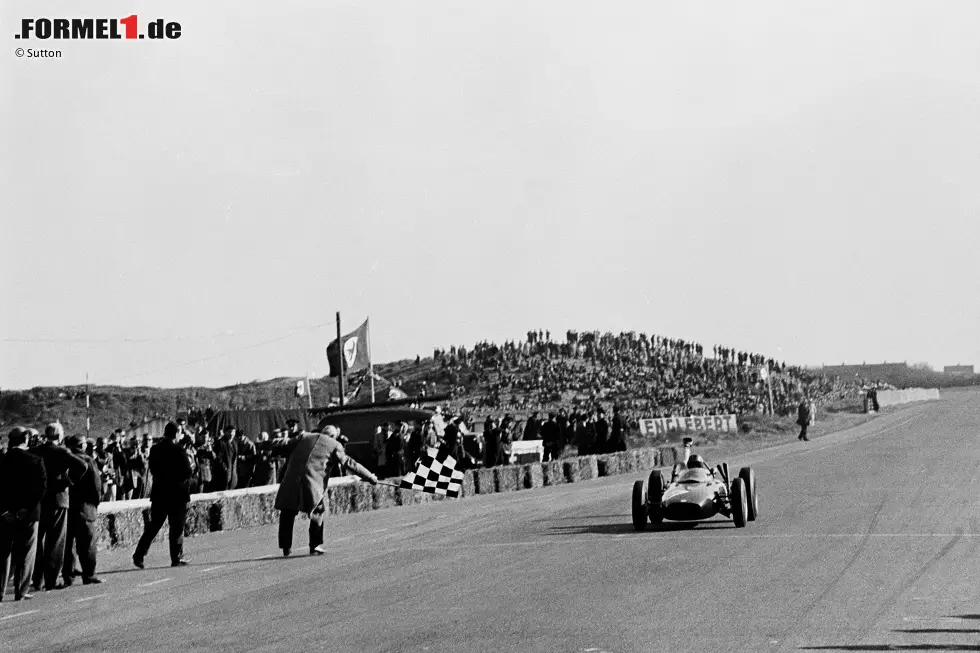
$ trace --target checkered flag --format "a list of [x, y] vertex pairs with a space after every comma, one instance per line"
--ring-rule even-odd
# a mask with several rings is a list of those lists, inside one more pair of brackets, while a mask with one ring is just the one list
[[416, 470], [406, 475], [401, 481], [399, 487], [405, 489], [412, 489], [453, 498], [459, 498], [462, 488], [463, 473], [455, 468], [456, 460], [446, 453], [433, 456], [429, 454], [422, 455]]

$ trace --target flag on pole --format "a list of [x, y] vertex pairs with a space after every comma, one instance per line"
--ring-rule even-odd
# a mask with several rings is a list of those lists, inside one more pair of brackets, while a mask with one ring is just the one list
[[[370, 364], [368, 338], [368, 319], [354, 331], [342, 337], [340, 348], [336, 339], [329, 344], [326, 350], [327, 357], [330, 369], [329, 376], [334, 377], [340, 376], [342, 364], [344, 372], [347, 373], [368, 368]], [[341, 360], [341, 351], [342, 352], [343, 364]]]
[[455, 468], [456, 460], [447, 453], [434, 456], [427, 454], [423, 455], [416, 470], [406, 475], [401, 481], [399, 488], [418, 490], [433, 494], [446, 496], [452, 498], [459, 498], [462, 488], [463, 473]]
[[306, 392], [306, 383], [304, 380], [296, 381], [295, 393], [297, 397], [301, 397], [305, 396]]

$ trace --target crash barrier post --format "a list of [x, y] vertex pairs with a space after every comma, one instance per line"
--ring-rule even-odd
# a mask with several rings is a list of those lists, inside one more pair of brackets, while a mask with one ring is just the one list
[[[462, 497], [539, 488], [601, 477], [644, 472], [675, 458], [677, 454], [671, 446], [592, 456], [586, 456], [547, 462], [473, 469], [464, 473]], [[278, 523], [279, 514], [274, 505], [278, 484], [260, 487], [193, 495], [188, 506], [184, 535], [191, 536]], [[338, 515], [446, 500], [442, 496], [384, 485], [371, 486], [354, 477], [330, 478], [325, 501], [329, 514]], [[149, 499], [134, 500], [106, 502], [99, 506], [97, 524], [97, 544], [100, 549], [134, 546], [142, 535], [149, 516]], [[169, 528], [165, 525], [154, 542], [167, 542]]]

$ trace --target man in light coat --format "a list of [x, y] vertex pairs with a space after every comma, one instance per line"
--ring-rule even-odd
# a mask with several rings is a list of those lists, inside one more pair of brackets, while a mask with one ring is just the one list
[[275, 508], [280, 511], [280, 519], [278, 540], [284, 556], [289, 556], [292, 548], [293, 526], [297, 513], [302, 512], [310, 516], [309, 545], [311, 555], [324, 555], [322, 546], [324, 537], [323, 520], [326, 509], [326, 487], [332, 466], [340, 465], [374, 485], [379, 481], [376, 476], [346, 454], [343, 446], [338, 440], [341, 429], [329, 424], [319, 433], [302, 432], [283, 445], [283, 453], [288, 458], [275, 502]]

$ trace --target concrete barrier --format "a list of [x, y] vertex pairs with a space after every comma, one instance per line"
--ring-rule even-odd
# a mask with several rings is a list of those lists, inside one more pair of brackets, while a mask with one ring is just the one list
[[[609, 476], [642, 472], [673, 458], [676, 454], [669, 447], [563, 459], [556, 461], [470, 470], [464, 473], [462, 497], [545, 487]], [[193, 495], [188, 506], [185, 535], [190, 536], [278, 523], [279, 515], [274, 506], [278, 485]], [[441, 496], [382, 485], [371, 486], [354, 477], [330, 478], [325, 501], [331, 516], [446, 500]], [[140, 537], [149, 518], [150, 503], [148, 499], [108, 502], [100, 505], [97, 523], [97, 543], [100, 550], [115, 547], [134, 547]], [[168, 528], [165, 524], [153, 542], [166, 543], [168, 536]]]

